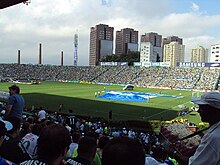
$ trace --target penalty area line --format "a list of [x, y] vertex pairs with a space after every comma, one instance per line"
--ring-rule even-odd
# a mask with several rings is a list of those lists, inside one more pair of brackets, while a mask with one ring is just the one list
[[165, 110], [167, 111], [163, 111], [152, 115], [144, 118], [144, 119], [148, 119], [155, 116], [162, 114], [166, 112], [170, 111], [172, 110]]
[[[152, 117], [157, 116], [161, 114], [165, 113], [169, 111], [171, 111], [175, 108], [178, 108], [178, 104], [177, 106], [175, 106], [170, 109], [157, 113], [147, 117], [144, 117], [144, 119], [148, 119]], [[182, 104], [179, 105], [184, 105], [191, 102], [192, 101], [187, 101], [189, 102], [186, 102]]]

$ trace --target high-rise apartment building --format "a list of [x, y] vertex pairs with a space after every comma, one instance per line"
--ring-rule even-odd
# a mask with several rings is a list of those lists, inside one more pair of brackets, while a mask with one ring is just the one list
[[191, 62], [208, 62], [208, 49], [205, 48], [201, 46], [198, 47], [191, 50]]
[[141, 42], [149, 42], [153, 45], [151, 46], [157, 47], [161, 47], [162, 39], [162, 35], [156, 34], [158, 33], [151, 32], [150, 33], [146, 33], [143, 35], [141, 35]]
[[184, 62], [185, 49], [185, 45], [180, 44], [177, 42], [171, 42], [171, 43], [164, 45], [164, 51], [163, 49], [164, 56], [163, 61], [166, 62], [170, 62], [170, 66], [176, 66], [177, 64], [177, 62]]
[[220, 44], [215, 44], [217, 45], [211, 45], [211, 51], [210, 62], [220, 62]]
[[98, 65], [98, 64], [102, 58], [103, 58], [107, 55], [112, 55], [113, 51], [113, 38], [114, 28], [107, 25], [101, 24], [100, 24], [90, 28], [90, 46], [89, 61], [89, 65], [92, 66]]
[[183, 44], [183, 42], [182, 38], [180, 38], [177, 36], [168, 36], [170, 37], [163, 38], [163, 45], [168, 44], [172, 42], [176, 42], [180, 44]]
[[123, 28], [125, 29], [121, 29], [121, 31], [116, 31], [116, 42], [115, 47], [116, 45], [115, 54], [121, 54], [126, 53], [126, 54], [130, 51], [138, 51], [138, 31], [136, 31], [133, 29], [127, 28]]
[[181, 45], [183, 44], [183, 39], [178, 37], [179, 36], [168, 36], [170, 37], [163, 38], [162, 44], [163, 54], [163, 60], [161, 60], [165, 62], [164, 55], [164, 47], [166, 44], [170, 44], [172, 42], [176, 42]]
[[152, 33], [146, 33], [143, 35], [141, 35], [140, 52], [140, 62], [161, 62], [162, 60], [162, 49], [161, 45], [162, 39], [162, 35], [160, 35], [156, 33], [150, 32]]

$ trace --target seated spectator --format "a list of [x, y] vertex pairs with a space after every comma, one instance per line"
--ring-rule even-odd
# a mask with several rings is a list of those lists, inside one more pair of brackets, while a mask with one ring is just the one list
[[99, 138], [97, 152], [99, 155], [101, 159], [102, 157], [102, 153], [103, 149], [109, 140], [109, 137], [105, 136], [103, 136]]
[[70, 145], [67, 155], [67, 157], [70, 157], [73, 153], [74, 151], [78, 146], [79, 141], [81, 136], [79, 132], [76, 132], [72, 134], [72, 143]]
[[78, 154], [77, 157], [73, 158], [69, 158], [67, 161], [67, 165], [73, 165], [77, 164], [86, 165], [93, 165], [93, 160], [95, 156], [97, 147], [97, 143], [95, 138], [87, 136], [80, 138], [79, 145], [77, 150]]
[[[3, 120], [0, 120], [0, 148], [4, 140], [6, 132], [10, 130], [11, 128], [12, 130], [12, 124]], [[12, 163], [5, 159], [1, 157], [1, 154], [0, 157], [0, 164], [3, 165], [14, 165], [16, 164]]]
[[39, 119], [39, 121], [40, 121], [44, 119], [46, 119], [47, 112], [46, 114], [46, 112], [41, 106], [37, 115]]
[[173, 165], [173, 162], [170, 160], [169, 160], [165, 149], [161, 146], [153, 146], [152, 149], [152, 157], [159, 163], [157, 164], [166, 165], [168, 164], [169, 165]]
[[23, 138], [26, 134], [31, 132], [30, 125], [30, 123], [28, 122], [24, 122], [21, 128], [20, 134], [20, 138]]
[[29, 154], [26, 151], [22, 145], [20, 141], [19, 135], [20, 133], [20, 119], [16, 117], [11, 117], [7, 119], [11, 124], [12, 122], [13, 127], [11, 130], [7, 131], [6, 136], [3, 143], [0, 148], [0, 155], [8, 160], [18, 164], [30, 158]]
[[106, 144], [106, 145], [103, 150], [102, 157], [102, 165], [120, 165], [124, 164], [129, 165], [144, 165], [145, 163], [145, 156], [144, 149], [142, 145], [138, 140], [129, 138], [127, 137], [117, 137], [112, 139]]
[[26, 118], [26, 123], [27, 121], [30, 125], [34, 124], [34, 123], [36, 119], [32, 116], [28, 116], [27, 120]]
[[31, 158], [34, 158], [36, 156], [37, 146], [37, 141], [42, 130], [42, 126], [40, 124], [36, 124], [32, 126], [32, 132], [27, 134], [22, 138], [21, 142], [24, 147], [29, 155], [30, 155]]
[[28, 165], [32, 164], [45, 165], [58, 165], [62, 164], [63, 160], [66, 155], [68, 148], [71, 142], [71, 139], [68, 130], [66, 130], [66, 128], [60, 125], [54, 124], [53, 125], [47, 126], [43, 129], [38, 139], [38, 143], [37, 154], [38, 155], [37, 159], [34, 159], [28, 160], [20, 164], [21, 165]]
[[[95, 132], [89, 131], [87, 132], [86, 132], [84, 136], [87, 137], [94, 138], [96, 141], [97, 144], [97, 136]], [[94, 158], [93, 161], [93, 165], [101, 165], [101, 160], [98, 154], [99, 153], [96, 153]], [[74, 158], [78, 156], [78, 152], [77, 148], [76, 148], [73, 153], [72, 156]]]

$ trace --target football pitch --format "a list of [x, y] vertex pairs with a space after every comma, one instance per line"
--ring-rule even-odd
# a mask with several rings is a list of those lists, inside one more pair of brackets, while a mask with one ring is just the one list
[[[108, 119], [108, 114], [111, 109], [113, 116], [113, 120], [140, 120], [144, 121], [151, 120], [170, 120], [178, 118], [177, 115], [179, 110], [181, 110], [181, 106], [184, 105], [189, 108], [194, 105], [190, 101], [191, 95], [191, 91], [163, 90], [159, 89], [139, 88], [136, 87], [132, 92], [136, 92], [156, 94], [162, 94], [172, 96], [182, 96], [177, 98], [173, 97], [151, 97], [148, 101], [144, 102], [126, 102], [115, 100], [108, 100], [101, 98], [95, 97], [95, 93], [99, 91], [101, 95], [105, 94], [104, 89], [109, 91], [124, 92], [121, 86], [112, 86], [88, 84], [65, 83], [55, 82], [43, 82], [40, 84], [34, 85], [22, 84], [18, 84], [21, 90], [21, 94], [25, 99], [26, 107], [30, 108], [33, 104], [36, 108], [41, 106], [50, 111], [58, 111], [60, 104], [63, 104], [63, 113], [68, 113], [69, 110], [72, 110], [75, 115], [81, 115], [95, 117], [100, 117]], [[194, 123], [200, 122], [199, 116], [196, 111], [191, 113], [185, 116], [185, 118]], [[0, 82], [0, 91], [8, 91], [8, 87], [12, 85], [12, 83], [6, 83]]]

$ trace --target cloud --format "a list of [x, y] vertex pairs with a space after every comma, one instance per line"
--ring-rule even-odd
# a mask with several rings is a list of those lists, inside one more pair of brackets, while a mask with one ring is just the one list
[[157, 31], [161, 31], [165, 35], [178, 35], [185, 38], [190, 37], [203, 35], [207, 35], [211, 33], [212, 27], [219, 27], [220, 25], [220, 15], [208, 16], [198, 15], [194, 13], [172, 13], [160, 19], [156, 20], [152, 20], [151, 24], [152, 28], [156, 29]]
[[200, 8], [199, 7], [197, 4], [192, 2], [191, 4], [191, 8], [194, 12], [198, 12]]
[[1, 48], [0, 62], [9, 63], [15, 63], [17, 59], [17, 50], [21, 49], [21, 63], [32, 63], [36, 64], [38, 61], [38, 49], [39, 43], [42, 43], [43, 49], [43, 64], [60, 64], [60, 53], [64, 50], [64, 65], [73, 65], [74, 47], [73, 48], [74, 38], [74, 34], [78, 32], [79, 38], [79, 44], [78, 51], [79, 65], [88, 65], [89, 55], [89, 41], [90, 27], [94, 26], [101, 23], [114, 27], [115, 31], [125, 28], [132, 28], [139, 31], [139, 35], [149, 32], [157, 32], [165, 37], [175, 35], [183, 38], [187, 51], [195, 45], [204, 45], [209, 48], [212, 43], [219, 42], [220, 37], [218, 31], [220, 24], [220, 15], [208, 15], [208, 13], [202, 12], [198, 4], [192, 2], [188, 7], [193, 11], [187, 12], [187, 9], [183, 12], [172, 11], [172, 0], [137, 0], [108, 0], [109, 5], [103, 5], [102, 0], [46, 0], [33, 1], [27, 6], [23, 4], [16, 5], [2, 10], [0, 14], [0, 25], [1, 29], [0, 34], [0, 50]]

